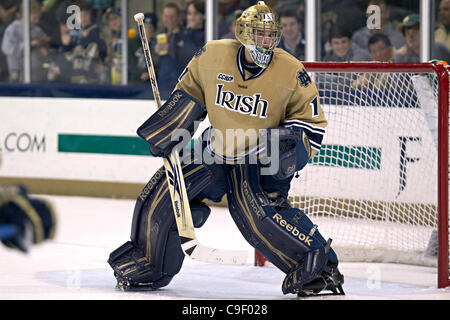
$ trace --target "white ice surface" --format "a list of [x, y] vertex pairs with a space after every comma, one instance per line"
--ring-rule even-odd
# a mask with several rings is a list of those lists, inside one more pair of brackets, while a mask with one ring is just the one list
[[[55, 196], [39, 196], [51, 201], [58, 215], [58, 228], [55, 240], [34, 246], [27, 255], [0, 245], [0, 300], [43, 299], [61, 300], [74, 299], [96, 300], [135, 299], [161, 300], [170, 299], [296, 299], [294, 295], [283, 295], [281, 291], [281, 283], [285, 275], [274, 268], [253, 267], [253, 250], [242, 237], [229, 216], [226, 209], [214, 207], [210, 218], [202, 228], [197, 230], [199, 240], [211, 247], [242, 249], [250, 251], [248, 266], [230, 266], [206, 264], [186, 259], [181, 271], [167, 287], [153, 292], [130, 293], [116, 290], [112, 271], [106, 261], [111, 251], [129, 239], [134, 201], [127, 200]], [[437, 272], [436, 268], [389, 264], [343, 263], [339, 267], [345, 278], [345, 296], [322, 297], [316, 299], [379, 300], [408, 299], [406, 300], [450, 300], [450, 288], [437, 290]]]

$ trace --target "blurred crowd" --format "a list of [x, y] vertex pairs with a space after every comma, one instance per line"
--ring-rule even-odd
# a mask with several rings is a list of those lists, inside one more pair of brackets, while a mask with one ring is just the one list
[[[122, 83], [122, 63], [121, 12], [116, 0], [30, 0], [31, 78], [31, 82], [59, 82], [109, 84], [118, 85]], [[322, 0], [320, 10], [320, 61], [372, 61], [395, 62], [420, 62], [420, 34], [419, 1], [409, 0]], [[193, 55], [205, 44], [205, 2], [201, 0], [158, 1], [159, 13], [145, 12], [144, 24], [149, 42], [158, 82], [169, 88], [174, 86], [180, 74]], [[0, 5], [0, 81], [22, 82], [24, 78], [24, 68], [23, 15], [22, 0], [1, 0]], [[305, 47], [304, 24], [305, 7], [304, 0], [265, 0], [266, 4], [272, 7], [277, 13], [283, 28], [283, 36], [279, 46], [301, 60], [305, 60]], [[450, 61], [450, 0], [437, 0], [435, 39], [432, 48], [431, 59]], [[148, 76], [140, 40], [135, 27], [128, 27], [128, 84], [148, 84]], [[234, 38], [235, 22], [245, 8], [256, 2], [247, 0], [218, 0], [218, 38]], [[375, 6], [380, 19], [374, 19], [369, 9]], [[79, 8], [79, 20], [74, 19], [75, 8]]]

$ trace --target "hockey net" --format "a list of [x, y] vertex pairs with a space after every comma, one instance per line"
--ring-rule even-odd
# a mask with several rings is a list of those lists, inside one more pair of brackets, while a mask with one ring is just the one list
[[[427, 63], [408, 64], [386, 63], [303, 63], [319, 90], [321, 106], [325, 111], [328, 123], [321, 150], [291, 183], [290, 198], [292, 205], [303, 210], [318, 227], [325, 239], [332, 238], [332, 245], [341, 261], [391, 262], [438, 267], [438, 287], [450, 286], [448, 193], [449, 177], [448, 128], [449, 76], [447, 67], [441, 64]], [[265, 259], [256, 252], [255, 265], [264, 265]]]

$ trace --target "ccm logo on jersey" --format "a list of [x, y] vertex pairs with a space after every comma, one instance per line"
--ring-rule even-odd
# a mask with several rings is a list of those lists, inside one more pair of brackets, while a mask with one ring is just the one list
[[220, 107], [225, 108], [231, 111], [238, 112], [242, 114], [249, 114], [252, 116], [263, 118], [267, 118], [267, 112], [269, 104], [267, 100], [261, 99], [261, 94], [257, 93], [250, 96], [237, 95], [231, 91], [227, 91], [223, 90], [223, 84], [217, 84], [216, 99], [215, 104]]
[[219, 73], [217, 79], [220, 80], [227, 82], [232, 82], [234, 81], [234, 77], [233, 76], [221, 73]]

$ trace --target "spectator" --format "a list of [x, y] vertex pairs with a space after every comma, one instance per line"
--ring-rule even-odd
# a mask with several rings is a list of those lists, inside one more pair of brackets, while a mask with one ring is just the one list
[[[369, 50], [374, 61], [381, 62], [392, 62], [394, 54], [394, 49], [389, 39], [386, 35], [381, 33], [377, 33], [372, 36], [369, 40]], [[389, 75], [386, 73], [366, 73], [358, 77], [353, 83], [353, 87], [360, 89], [366, 88], [371, 90], [378, 89], [384, 89], [389, 79]]]
[[251, 5], [250, 3], [255, 1], [239, 0], [219, 0], [218, 3], [218, 35], [220, 39], [222, 37], [229, 32], [229, 27], [235, 19], [235, 14], [236, 10], [242, 10], [246, 8]]
[[435, 32], [435, 41], [440, 42], [446, 45], [446, 46], [450, 51], [450, 33], [449, 35], [450, 27], [450, 0], [443, 0], [440, 2], [439, 9], [439, 18], [440, 24], [438, 28]]
[[2, 35], [6, 28], [16, 17], [16, 13], [18, 12], [20, 4], [22, 3], [22, 0], [2, 0], [0, 3], [0, 41]]
[[344, 62], [345, 61], [370, 61], [371, 59], [370, 55], [365, 51], [356, 46], [352, 45], [352, 35], [350, 31], [342, 27], [338, 26], [335, 26], [331, 29], [329, 42], [332, 49], [331, 53], [326, 54], [323, 60], [326, 61]]
[[0, 4], [0, 24], [4, 27], [5, 27], [11, 23], [15, 18], [15, 16], [18, 11], [20, 5], [22, 1], [20, 0], [2, 0]]
[[[17, 12], [20, 4], [22, 0], [2, 0], [0, 4], [0, 44], [2, 43], [3, 35], [6, 28], [15, 18]], [[8, 80], [8, 70], [7, 59], [3, 52], [0, 49], [0, 81], [4, 81]]]
[[182, 41], [177, 43], [176, 52], [176, 58], [178, 70], [178, 76], [182, 72], [194, 54], [200, 50], [205, 45], [205, 4], [203, 0], [197, 0], [190, 3], [187, 8], [187, 26], [182, 35]]
[[386, 34], [389, 38], [393, 46], [397, 49], [405, 44], [405, 39], [403, 35], [395, 29], [391, 21], [388, 20], [390, 13], [389, 8], [386, 3], [386, 0], [370, 0], [367, 6], [375, 5], [380, 8], [380, 28], [370, 28], [366, 25], [355, 32], [352, 38], [353, 43], [358, 46], [363, 50], [367, 51], [368, 46], [368, 42], [370, 38], [373, 34], [380, 33]]
[[[60, 25], [65, 24], [64, 32], [66, 37], [70, 36], [71, 30], [67, 28], [68, 26], [68, 22], [76, 22], [73, 18], [73, 11], [68, 13], [67, 8], [73, 4], [73, 0], [64, 0], [55, 2], [52, 7], [47, 7], [47, 10], [41, 19], [40, 24], [46, 32], [47, 30], [51, 31], [48, 33], [52, 40], [51, 45], [52, 49], [57, 51], [61, 44], [62, 35], [61, 33], [62, 29]], [[49, 17], [52, 15], [54, 17]], [[55, 26], [59, 25], [59, 27]]]
[[183, 0], [182, 3], [182, 9], [180, 9], [180, 18], [182, 22], [183, 27], [186, 27], [187, 25], [187, 9], [189, 5], [190, 4], [196, 0]]
[[114, 0], [84, 0], [90, 5], [91, 9], [91, 19], [94, 21], [100, 20], [101, 18], [102, 13], [106, 11], [109, 8], [114, 7], [116, 1]]
[[329, 39], [332, 28], [337, 25], [341, 26], [353, 33], [358, 29], [362, 27], [365, 23], [363, 19], [364, 11], [361, 6], [358, 5], [359, 0], [321, 0], [321, 10], [320, 15], [322, 44], [325, 54], [331, 52], [331, 48], [329, 43]]
[[281, 12], [279, 17], [282, 28], [282, 34], [283, 36], [278, 46], [280, 48], [284, 49], [298, 59], [302, 61], [305, 59], [305, 41], [302, 34], [302, 23], [298, 17], [295, 12], [285, 10]]
[[241, 15], [243, 11], [244, 10], [239, 9], [234, 12], [234, 20], [232, 20], [229, 26], [229, 32], [222, 37], [224, 39], [236, 39], [235, 35], [236, 27], [236, 21]]
[[[42, 3], [42, 12], [41, 17], [38, 25], [50, 39], [50, 50], [53, 51], [57, 49], [58, 45], [58, 40], [60, 37], [60, 29], [57, 27], [58, 23], [58, 12], [57, 12], [60, 1], [52, 0], [43, 0]], [[64, 9], [66, 9], [69, 4], [68, 3]]]
[[165, 34], [167, 35], [168, 43], [158, 43], [155, 48], [157, 53], [159, 54], [162, 52], [169, 51], [174, 48], [175, 44], [181, 39], [181, 35], [183, 31], [180, 10], [176, 3], [169, 3], [163, 6], [162, 13], [162, 21], [164, 28]]
[[[144, 54], [140, 37], [139, 36], [129, 39], [128, 77], [129, 84], [148, 84], [149, 77]], [[154, 49], [156, 44], [156, 32], [158, 19], [155, 13], [144, 13], [144, 26], [148, 41], [155, 74], [158, 74], [159, 64], [159, 55], [157, 55]]]
[[48, 68], [47, 80], [53, 82], [70, 82], [70, 69], [64, 67], [68, 67], [68, 63], [65, 59], [65, 53], [71, 51], [75, 46], [75, 37], [72, 36], [75, 30], [70, 29], [67, 24], [68, 15], [65, 10], [61, 10], [63, 7], [68, 5], [67, 1], [57, 7], [56, 16], [58, 33], [58, 37], [52, 40], [52, 48], [50, 52], [50, 60]]
[[121, 32], [121, 13], [119, 8], [112, 7], [107, 9], [103, 15], [103, 20], [105, 24], [101, 29], [101, 36], [107, 47], [107, 55], [105, 59], [105, 65], [108, 70], [107, 78], [107, 82], [116, 85], [121, 84], [122, 45]]
[[170, 89], [174, 87], [177, 82], [178, 76], [179, 76], [176, 58], [176, 49], [177, 45], [182, 39], [183, 27], [182, 29], [180, 10], [177, 4], [173, 3], [167, 3], [162, 10], [162, 20], [165, 30], [164, 34], [167, 41], [165, 42], [158, 42], [155, 46], [155, 51], [160, 57], [160, 63], [159, 70], [157, 74], [158, 81], [165, 89], [169, 88]]
[[[411, 14], [404, 18], [402, 22], [401, 29], [404, 35], [406, 40], [406, 44], [396, 51], [394, 58], [394, 62], [420, 62], [420, 16], [417, 14]], [[435, 42], [432, 46], [432, 52], [431, 59], [435, 59], [447, 61], [450, 61], [450, 52], [445, 45], [439, 42]]]
[[373, 61], [384, 62], [392, 62], [394, 55], [395, 51], [388, 37], [385, 34], [379, 33], [373, 35], [369, 40], [368, 46], [370, 54], [371, 54]]
[[298, 17], [303, 17], [305, 7], [304, 0], [282, 0], [278, 1], [270, 1], [275, 3], [271, 4], [269, 4], [266, 0], [266, 4], [274, 10], [278, 16], [284, 11], [289, 11], [293, 13]]
[[[23, 6], [20, 4], [17, 17], [6, 29], [2, 41], [2, 50], [7, 58], [7, 61], [10, 81], [24, 81], [24, 42], [23, 35], [24, 31], [23, 14]], [[48, 46], [50, 39], [42, 30], [38, 25], [41, 13], [41, 6], [37, 0], [30, 0], [30, 14], [31, 68], [31, 81], [46, 81], [46, 71], [44, 65], [48, 58]]]
[[68, 29], [70, 39], [67, 44], [60, 49], [56, 61], [56, 65], [53, 69], [54, 79], [60, 81], [67, 81], [75, 83], [106, 83], [107, 77], [106, 69], [104, 65], [104, 61], [107, 55], [107, 48], [105, 43], [100, 36], [100, 26], [92, 21], [92, 9], [88, 3], [83, 0], [77, 0], [74, 4], [80, 7], [80, 29]]

